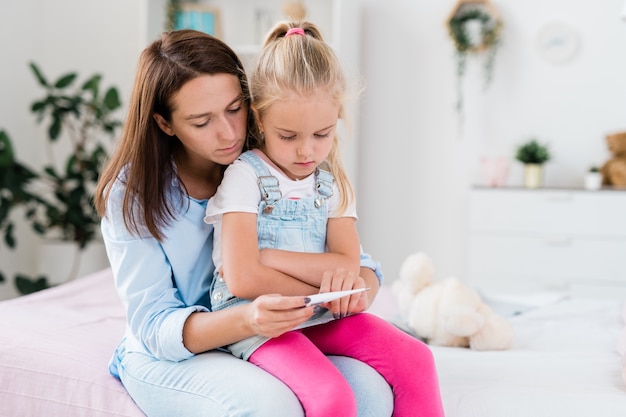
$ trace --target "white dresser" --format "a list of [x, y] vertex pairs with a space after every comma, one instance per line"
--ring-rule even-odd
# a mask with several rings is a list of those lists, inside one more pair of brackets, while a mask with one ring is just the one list
[[610, 190], [590, 191], [579, 189], [474, 188], [471, 192], [470, 201], [468, 264], [468, 276], [471, 284], [486, 291], [507, 292], [528, 292], [548, 290], [565, 290], [573, 293], [606, 296], [626, 297], [626, 191]]

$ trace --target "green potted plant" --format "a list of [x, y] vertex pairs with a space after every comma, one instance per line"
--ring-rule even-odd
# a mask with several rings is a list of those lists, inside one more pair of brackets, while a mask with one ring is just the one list
[[539, 143], [536, 139], [533, 138], [519, 146], [516, 151], [515, 159], [524, 164], [524, 185], [528, 188], [536, 188], [542, 186], [543, 180], [543, 164], [551, 159], [551, 154], [547, 145]]
[[[37, 174], [24, 165], [17, 161], [15, 155], [11, 141], [8, 135], [4, 130], [0, 130], [0, 233], [2, 236], [2, 240], [10, 249], [15, 248], [16, 244], [16, 239], [14, 234], [15, 224], [10, 215], [13, 209], [24, 206], [26, 208], [25, 213], [27, 217], [33, 215], [37, 205], [44, 202], [40, 197], [29, 190], [29, 185], [37, 176]], [[4, 274], [0, 270], [0, 282], [4, 282], [5, 278]]]
[[[9, 219], [9, 210], [20, 205], [27, 206], [26, 217], [35, 232], [47, 238], [70, 242], [78, 249], [69, 278], [77, 269], [81, 251], [97, 238], [100, 220], [94, 208], [92, 198], [101, 168], [107, 156], [106, 139], [112, 139], [121, 123], [115, 116], [115, 110], [122, 107], [116, 87], [110, 87], [104, 92], [101, 88], [101, 75], [95, 74], [81, 84], [76, 86], [77, 74], [72, 72], [63, 75], [53, 82], [49, 82], [37, 65], [31, 62], [30, 68], [38, 83], [44, 90], [44, 95], [32, 103], [31, 110], [38, 122], [46, 125], [48, 154], [50, 159], [41, 172], [35, 172], [18, 163], [11, 152], [12, 163], [8, 169], [22, 173], [20, 181], [7, 185], [0, 182], [0, 195], [11, 196], [12, 202], [3, 217], [4, 204], [0, 214], [0, 230], [3, 230], [9, 247], [14, 247], [13, 226]], [[42, 282], [40, 278], [33, 280], [18, 274], [16, 283], [21, 292], [31, 292], [33, 283]], [[5, 133], [3, 140], [11, 151], [10, 142]], [[3, 153], [8, 161], [9, 153]]]

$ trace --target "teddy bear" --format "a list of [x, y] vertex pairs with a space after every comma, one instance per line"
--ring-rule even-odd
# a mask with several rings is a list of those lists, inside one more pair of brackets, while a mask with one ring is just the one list
[[626, 187], [626, 132], [617, 132], [619, 133], [608, 134], [606, 137], [608, 148], [612, 156], [609, 160], [605, 162], [601, 169], [602, 177], [602, 184], [604, 185], [618, 187]]
[[476, 291], [464, 284], [458, 279], [454, 277], [433, 281], [434, 269], [431, 259], [424, 253], [419, 252], [408, 256], [401, 266], [399, 279], [392, 284], [392, 292], [397, 299], [399, 312], [410, 329], [429, 344], [454, 347], [468, 347], [474, 350], [503, 350], [511, 347], [514, 339], [513, 328], [505, 318], [497, 314], [484, 302]]

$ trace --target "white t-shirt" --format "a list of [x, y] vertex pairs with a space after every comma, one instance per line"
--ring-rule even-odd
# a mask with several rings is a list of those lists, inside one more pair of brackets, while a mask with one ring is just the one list
[[[224, 213], [235, 212], [257, 213], [261, 200], [261, 195], [258, 184], [258, 177], [253, 167], [247, 163], [238, 159], [226, 169], [223, 179], [214, 196], [209, 199], [204, 220], [207, 224], [214, 224], [214, 245], [213, 256], [216, 269], [221, 268], [221, 218]], [[263, 154], [255, 149], [255, 153], [259, 156], [272, 175], [278, 179], [282, 198], [296, 199], [316, 196], [315, 185], [316, 178], [314, 173], [301, 180], [293, 180], [288, 177]], [[351, 201], [346, 210], [342, 214], [337, 213], [340, 201], [340, 193], [336, 183], [333, 183], [333, 195], [327, 198], [330, 218], [343, 217], [352, 217], [357, 219], [355, 203]]]

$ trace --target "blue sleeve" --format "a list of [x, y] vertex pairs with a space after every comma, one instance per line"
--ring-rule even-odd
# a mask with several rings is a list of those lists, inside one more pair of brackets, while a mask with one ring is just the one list
[[361, 247], [360, 263], [361, 267], [369, 268], [369, 269], [373, 270], [379, 281], [381, 285], [384, 278], [380, 263], [373, 260], [369, 254], [363, 252], [363, 248]]
[[140, 349], [157, 358], [175, 361], [181, 361], [194, 355], [183, 346], [182, 333], [184, 324], [190, 314], [196, 311], [209, 311], [206, 307], [194, 305], [186, 305], [173, 282], [173, 270], [161, 244], [148, 233], [144, 232], [137, 236], [130, 233], [124, 224], [121, 207], [124, 189], [118, 182], [111, 191], [107, 207], [107, 216], [102, 220], [101, 227], [103, 237], [115, 280], [116, 289], [126, 309], [127, 329], [126, 342], [132, 344], [134, 349]]

